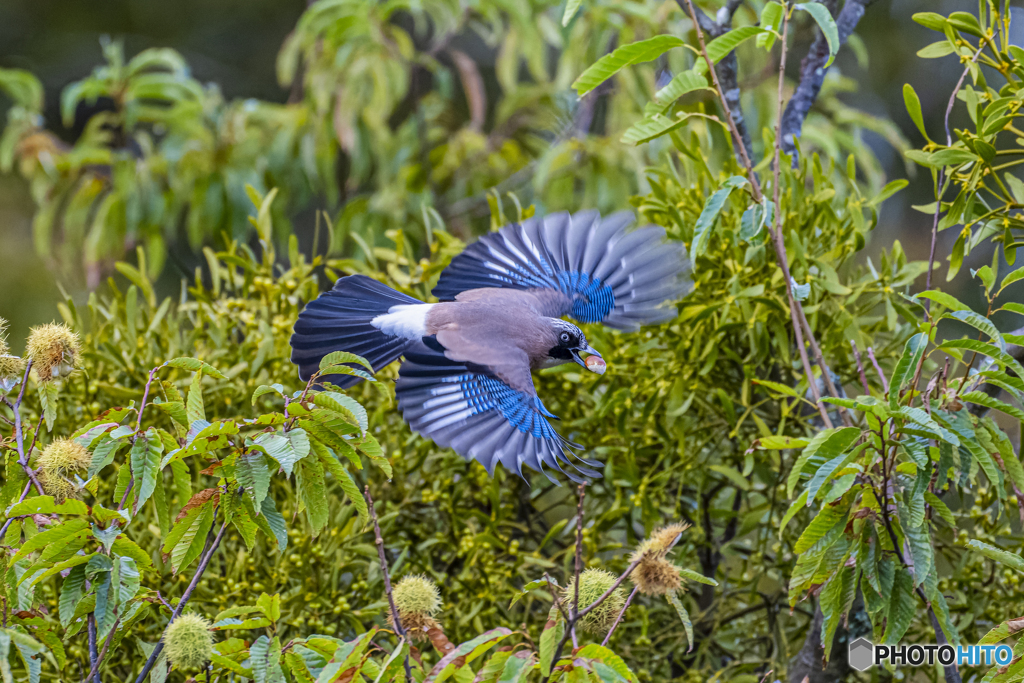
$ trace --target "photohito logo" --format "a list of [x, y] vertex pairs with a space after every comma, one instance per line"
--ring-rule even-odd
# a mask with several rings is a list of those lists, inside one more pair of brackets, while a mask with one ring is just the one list
[[900, 645], [876, 645], [864, 638], [859, 638], [849, 643], [849, 662], [851, 667], [859, 671], [864, 671], [875, 665], [882, 665], [889, 663], [895, 666], [912, 666], [933, 665], [937, 662], [944, 666], [968, 666], [995, 665], [1004, 666], [1010, 663], [1013, 657], [1012, 647], [1004, 644], [994, 645], [960, 645], [962, 646], [928, 644]]

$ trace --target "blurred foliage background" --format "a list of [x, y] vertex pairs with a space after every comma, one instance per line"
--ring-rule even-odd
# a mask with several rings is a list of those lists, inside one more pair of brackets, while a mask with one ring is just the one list
[[[63, 125], [58, 97], [65, 86], [86, 76], [102, 59], [100, 38], [105, 35], [122, 39], [128, 56], [150, 47], [170, 47], [183, 54], [197, 82], [216, 82], [225, 98], [257, 98], [273, 102], [286, 103], [292, 90], [279, 84], [276, 72], [277, 53], [306, 6], [301, 0], [264, 0], [244, 2], [226, 0], [192, 1], [170, 5], [134, 0], [113, 0], [85, 5], [69, 0], [38, 3], [27, 0], [8, 0], [0, 4], [0, 66], [27, 69], [38, 76], [46, 87], [45, 126], [70, 143], [81, 133], [80, 127]], [[932, 41], [928, 31], [910, 20], [913, 11], [947, 12], [971, 8], [965, 0], [877, 0], [857, 27], [871, 61], [865, 70], [850, 50], [842, 51], [833, 70], [857, 81], [858, 92], [840, 97], [873, 114], [890, 118], [914, 145], [922, 141], [902, 106], [901, 87], [906, 82], [913, 83], [921, 97], [928, 126], [940, 126], [945, 101], [959, 74], [914, 57], [917, 50]], [[11, 320], [14, 330], [55, 318], [53, 278], [44, 275], [44, 262], [31, 246], [32, 201], [23, 181], [7, 173], [0, 176], [0, 270], [0, 315]], [[899, 238], [912, 258], [923, 258], [927, 247], [928, 217], [910, 209], [910, 205], [932, 202], [929, 180], [918, 172], [910, 187], [886, 204], [867, 253], [877, 253], [880, 245]], [[904, 161], [877, 133], [863, 133], [890, 178], [906, 176]], [[457, 46], [479, 64], [488, 91], [496, 89], [493, 51], [479, 41], [467, 41]], [[314, 211], [309, 207], [290, 218], [303, 247], [310, 245], [315, 229]], [[165, 291], [175, 287], [184, 269], [191, 278], [191, 261], [179, 268], [172, 262], [163, 282]], [[797, 35], [794, 55], [802, 55], [812, 36], [809, 24]], [[64, 277], [62, 284], [80, 300], [84, 293], [81, 278]], [[566, 198], [566, 206], [581, 207], [586, 203]], [[795, 75], [799, 60], [791, 59], [789, 71]], [[964, 297], [971, 303], [979, 296], [973, 290]], [[963, 271], [957, 283], [967, 282]], [[674, 11], [669, 2], [662, 11]]]

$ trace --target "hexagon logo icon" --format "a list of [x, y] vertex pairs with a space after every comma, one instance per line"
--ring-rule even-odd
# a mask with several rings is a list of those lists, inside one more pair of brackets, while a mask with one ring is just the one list
[[858, 671], [865, 671], [874, 665], [874, 647], [872, 643], [865, 638], [859, 638], [849, 643], [849, 663], [851, 667]]

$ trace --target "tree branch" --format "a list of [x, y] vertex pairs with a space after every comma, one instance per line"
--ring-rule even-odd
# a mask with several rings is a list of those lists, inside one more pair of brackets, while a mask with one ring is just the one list
[[[207, 548], [193, 577], [173, 613], [168, 623], [168, 627], [180, 615], [205, 571], [213, 555], [216, 551], [225, 533], [228, 524], [226, 520], [222, 525], [215, 538], [210, 541], [208, 536]], [[163, 639], [154, 648], [150, 656], [147, 660], [135, 683], [143, 683], [157, 660], [164, 647]]]
[[[806, 56], [801, 64], [801, 74], [799, 83], [788, 104], [782, 119], [781, 141], [785, 152], [793, 157], [794, 166], [797, 161], [795, 141], [800, 135], [803, 123], [820, 92], [827, 70], [825, 66], [830, 54], [827, 40], [819, 30]], [[836, 18], [840, 45], [844, 45], [864, 14], [866, 9], [875, 0], [847, 0]]]
[[[364, 489], [364, 494], [368, 507], [368, 511], [373, 523], [376, 544], [387, 597], [395, 630], [402, 640], [409, 641], [406, 632], [401, 623], [398, 610], [394, 601], [393, 592], [384, 547], [384, 543], [368, 484]], [[404, 658], [404, 666], [407, 680], [413, 681], [408, 655]]]

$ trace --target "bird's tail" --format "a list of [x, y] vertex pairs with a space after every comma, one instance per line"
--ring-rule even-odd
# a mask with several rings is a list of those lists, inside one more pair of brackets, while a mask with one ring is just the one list
[[[353, 275], [339, 279], [332, 290], [324, 293], [308, 304], [300, 314], [291, 337], [292, 362], [299, 366], [299, 377], [306, 382], [318, 370], [320, 361], [330, 352], [345, 351], [364, 357], [376, 372], [400, 357], [411, 340], [385, 334], [370, 324], [374, 318], [387, 312], [392, 306], [423, 303], [363, 275]], [[338, 375], [324, 379], [345, 389], [362, 380], [356, 376]]]

